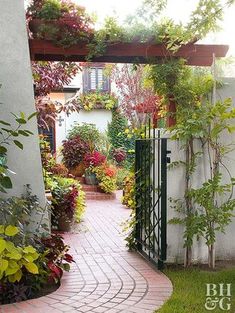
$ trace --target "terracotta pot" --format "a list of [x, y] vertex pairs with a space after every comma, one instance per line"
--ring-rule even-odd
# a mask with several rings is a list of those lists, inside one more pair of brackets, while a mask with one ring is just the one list
[[65, 216], [62, 216], [58, 217], [58, 230], [61, 231], [69, 232], [71, 230], [71, 226], [72, 222], [67, 218]]
[[80, 163], [80, 164], [73, 168], [69, 169], [70, 174], [74, 175], [76, 177], [81, 177], [85, 172], [85, 166], [83, 162]]
[[98, 181], [95, 174], [93, 173], [85, 173], [85, 183], [88, 185], [98, 185]]

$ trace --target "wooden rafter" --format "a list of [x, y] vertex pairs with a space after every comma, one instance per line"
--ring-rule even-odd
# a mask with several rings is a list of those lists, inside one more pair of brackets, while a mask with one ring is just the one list
[[[153, 59], [157, 62], [164, 62], [164, 59], [172, 57], [177, 58], [185, 58], [188, 65], [203, 66], [211, 66], [213, 61], [213, 53], [217, 58], [225, 57], [228, 51], [229, 47], [228, 45], [215, 45], [189, 44], [181, 47], [177, 53], [173, 54], [166, 49], [165, 45], [161, 44], [139, 43], [116, 43], [108, 46], [104, 55], [99, 57], [95, 57], [91, 60], [94, 62], [117, 63], [149, 63]], [[83, 44], [74, 46], [67, 49], [60, 47], [54, 46], [51, 42], [42, 40], [30, 39], [29, 42], [30, 51], [32, 60], [39, 61], [72, 61], [81, 62], [85, 61], [89, 51], [87, 46]]]

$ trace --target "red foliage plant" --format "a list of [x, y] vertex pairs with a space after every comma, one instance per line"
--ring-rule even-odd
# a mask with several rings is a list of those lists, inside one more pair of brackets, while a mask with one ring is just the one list
[[50, 271], [49, 282], [54, 282], [52, 281], [58, 282], [63, 274], [63, 270], [69, 271], [70, 267], [69, 263], [74, 262], [73, 258], [69, 253], [68, 255], [69, 246], [64, 244], [63, 237], [58, 234], [52, 234], [48, 237], [44, 237], [40, 238], [40, 242], [44, 247], [44, 249], [48, 249], [48, 253], [46, 254], [47, 266]]
[[112, 150], [112, 155], [114, 159], [117, 163], [121, 163], [125, 160], [127, 156], [126, 151], [122, 148], [117, 148]]
[[62, 153], [63, 157], [63, 161], [65, 165], [68, 169], [74, 168], [82, 162], [85, 155], [89, 149], [89, 145], [78, 136], [76, 136], [63, 142]]
[[84, 158], [84, 162], [86, 167], [88, 168], [90, 166], [94, 166], [94, 167], [98, 166], [102, 164], [106, 161], [106, 157], [101, 153], [97, 151], [94, 151], [94, 152], [86, 154]]

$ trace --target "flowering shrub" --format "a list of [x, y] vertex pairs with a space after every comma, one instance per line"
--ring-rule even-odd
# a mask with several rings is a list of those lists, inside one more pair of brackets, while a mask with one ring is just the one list
[[91, 153], [85, 155], [84, 160], [85, 165], [87, 168], [91, 166], [95, 166], [94, 167], [98, 166], [102, 164], [106, 161], [106, 157], [101, 153], [97, 151], [95, 151]]
[[95, 173], [99, 183], [99, 187], [106, 193], [110, 193], [114, 192], [117, 188], [116, 183], [116, 170], [114, 167], [103, 164], [103, 165], [96, 167], [95, 166], [92, 170], [93, 173]]
[[117, 163], [119, 164], [121, 163], [126, 159], [127, 155], [124, 149], [122, 148], [115, 148], [117, 149], [113, 149], [112, 152], [112, 156]]
[[63, 157], [63, 161], [66, 167], [70, 169], [80, 164], [83, 160], [84, 155], [89, 151], [89, 145], [78, 136], [75, 137], [67, 140], [66, 139], [63, 143], [62, 152]]

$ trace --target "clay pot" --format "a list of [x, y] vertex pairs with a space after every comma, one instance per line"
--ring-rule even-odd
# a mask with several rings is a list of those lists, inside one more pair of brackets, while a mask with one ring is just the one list
[[69, 169], [70, 174], [74, 175], [76, 177], [81, 177], [85, 172], [85, 166], [83, 162], [80, 163], [80, 164], [73, 168]]
[[60, 231], [69, 232], [71, 230], [71, 226], [72, 222], [67, 218], [65, 216], [62, 216], [58, 217], [58, 230]]

